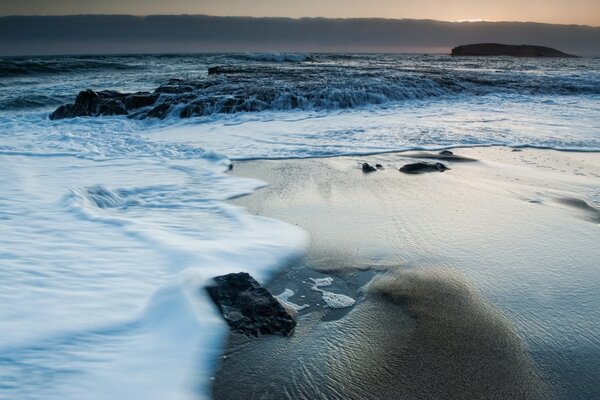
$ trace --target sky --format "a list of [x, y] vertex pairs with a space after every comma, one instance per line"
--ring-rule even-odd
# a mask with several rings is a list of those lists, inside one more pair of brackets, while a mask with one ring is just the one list
[[232, 52], [342, 52], [449, 53], [451, 48], [463, 44], [492, 42], [496, 43], [541, 45], [578, 55], [600, 56], [600, 27], [519, 22], [450, 22], [409, 19], [353, 19], [246, 17], [227, 17], [192, 15], [133, 16], [129, 15], [74, 15], [70, 16], [0, 16], [0, 38], [10, 38], [10, 40], [0, 40], [0, 55], [165, 53]]
[[92, 0], [0, 0], [0, 15], [62, 15], [85, 14], [122, 14], [141, 15], [164, 14], [201, 14], [223, 16], [290, 17], [294, 18], [305, 17], [351, 18], [366, 17], [432, 19], [447, 21], [479, 20], [498, 21], [528, 21], [561, 24], [576, 24], [600, 26], [600, 0], [404, 0], [292, 0]]

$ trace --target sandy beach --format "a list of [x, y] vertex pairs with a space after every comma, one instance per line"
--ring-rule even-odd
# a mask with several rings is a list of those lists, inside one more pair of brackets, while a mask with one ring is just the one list
[[[274, 295], [287, 293], [286, 300], [299, 308], [298, 325], [292, 337], [265, 336], [255, 339], [230, 334], [213, 381], [213, 397], [221, 399], [235, 398], [294, 399], [460, 399], [501, 399], [594, 398], [600, 396], [598, 358], [600, 320], [597, 290], [600, 284], [598, 232], [600, 217], [600, 154], [492, 147], [453, 149], [453, 157], [417, 152], [345, 157], [234, 162], [233, 174], [263, 180], [269, 184], [253, 194], [230, 201], [253, 214], [270, 217], [300, 226], [310, 234], [311, 242], [307, 255], [291, 262], [265, 283]], [[442, 161], [450, 171], [403, 175], [398, 168], [419, 161]], [[327, 305], [325, 292], [353, 298], [355, 304], [338, 309]], [[382, 164], [377, 172], [363, 173], [361, 164]], [[314, 279], [331, 278], [329, 286], [316, 287]]]

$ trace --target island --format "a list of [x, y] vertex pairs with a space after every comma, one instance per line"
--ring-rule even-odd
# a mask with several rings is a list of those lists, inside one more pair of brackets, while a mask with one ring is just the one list
[[451, 52], [451, 56], [501, 56], [524, 57], [577, 57], [577, 56], [565, 53], [555, 49], [543, 46], [529, 45], [514, 45], [491, 43], [481, 43], [479, 44], [471, 44], [454, 47]]

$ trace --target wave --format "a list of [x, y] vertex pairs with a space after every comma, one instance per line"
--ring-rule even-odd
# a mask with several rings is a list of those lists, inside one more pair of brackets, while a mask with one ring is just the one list
[[491, 94], [554, 95], [600, 95], [600, 83], [585, 77], [569, 76], [556, 77], [551, 75], [537, 74], [508, 73], [469, 71], [449, 71], [433, 69], [420, 71], [412, 69], [367, 67], [355, 68], [349, 66], [295, 65], [282, 67], [242, 65], [229, 65], [209, 67], [207, 76], [198, 80], [173, 79], [152, 92], [123, 93], [112, 91], [91, 92], [87, 91], [80, 92], [74, 104], [63, 106], [50, 115], [51, 120], [80, 116], [123, 115], [136, 119], [156, 118], [163, 119], [171, 117], [178, 118], [201, 117], [216, 114], [230, 114], [242, 112], [259, 112], [269, 110], [328, 110], [358, 108], [364, 106], [456, 95], [479, 96]]
[[138, 65], [95, 58], [88, 59], [84, 58], [62, 58], [38, 58], [34, 59], [26, 58], [22, 58], [0, 59], [0, 76], [5, 78], [12, 77], [42, 75], [47, 75], [78, 72], [109, 71], [132, 70], [142, 68]]
[[242, 58], [248, 60], [280, 63], [283, 62], [295, 62], [314, 61], [317, 59], [310, 54], [296, 53], [288, 53], [270, 52], [265, 53], [248, 53], [243, 55]]
[[25, 94], [27, 95], [8, 96], [0, 101], [0, 110], [24, 110], [56, 106], [68, 100], [68, 96], [63, 94]]

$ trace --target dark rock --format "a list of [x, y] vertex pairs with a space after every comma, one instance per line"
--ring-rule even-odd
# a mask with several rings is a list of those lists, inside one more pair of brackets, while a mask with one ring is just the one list
[[157, 118], [164, 119], [169, 113], [171, 109], [171, 105], [167, 103], [162, 103], [151, 109], [145, 114], [144, 118]]
[[523, 151], [519, 148], [514, 148], [510, 151], [515, 152], [520, 152]]
[[233, 332], [257, 337], [262, 334], [276, 334], [288, 336], [292, 333], [296, 325], [296, 320], [272, 295], [247, 273], [233, 273], [213, 278], [215, 285], [206, 287], [207, 291]]
[[362, 171], [365, 173], [373, 172], [377, 171], [377, 169], [369, 164], [367, 163], [362, 163]]
[[419, 162], [405, 165], [398, 170], [401, 172], [410, 174], [414, 174], [426, 172], [443, 172], [449, 169], [446, 165], [438, 162], [434, 163]]
[[97, 92], [88, 89], [79, 93], [76, 98], [74, 103], [61, 106], [49, 115], [49, 119], [54, 120], [58, 119], [80, 117], [84, 116], [88, 117], [106, 115], [104, 116], [117, 115], [127, 115], [133, 110], [149, 106], [155, 103], [158, 98], [158, 94], [153, 94], [145, 92], [126, 94], [115, 91], [101, 91]]
[[378, 163], [378, 164], [375, 165], [376, 168], [382, 170], [380, 169], [384, 169], [383, 165], [382, 165]]
[[524, 57], [576, 57], [576, 56], [564, 53], [555, 49], [547, 47], [531, 45], [512, 45], [492, 43], [483, 43], [479, 44], [473, 44], [463, 45], [453, 48], [451, 52], [451, 56], [501, 56]]
[[448, 150], [442, 150], [444, 151], [440, 151], [439, 154], [442, 155], [453, 155], [453, 152]]
[[192, 102], [192, 103], [185, 106], [184, 106], [180, 112], [180, 117], [183, 118], [189, 118], [193, 116], [199, 116], [204, 115], [205, 105], [201, 102]]
[[123, 99], [123, 103], [128, 110], [136, 109], [150, 106], [154, 104], [159, 96], [158, 94], [142, 93], [136, 93], [138, 94], [133, 94]]
[[49, 115], [49, 119], [52, 120], [67, 118], [72, 118], [73, 113], [72, 109], [74, 105], [61, 105], [53, 112]]

